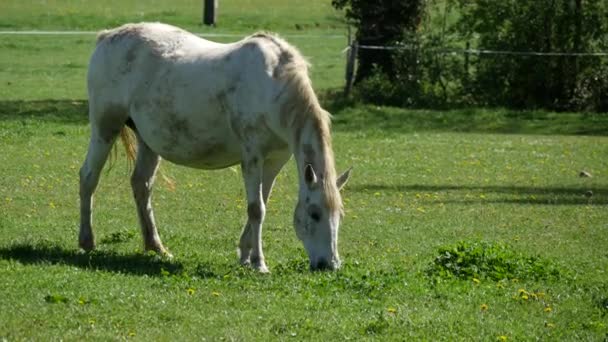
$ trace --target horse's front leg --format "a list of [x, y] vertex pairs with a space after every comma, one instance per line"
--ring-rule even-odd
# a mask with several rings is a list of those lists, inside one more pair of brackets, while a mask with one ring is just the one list
[[[264, 206], [267, 205], [270, 194], [276, 177], [282, 168], [289, 159], [290, 155], [289, 151], [284, 151], [282, 152], [278, 152], [264, 160], [262, 167], [262, 198]], [[255, 243], [251, 224], [250, 224], [249, 219], [247, 223], [244, 227], [240, 238], [239, 249], [240, 262], [244, 265], [247, 265], [251, 263], [251, 255], [252, 249]]]
[[247, 211], [248, 219], [242, 234], [239, 246], [240, 258], [242, 264], [251, 264], [252, 267], [263, 273], [267, 273], [268, 269], [265, 263], [262, 245], [262, 226], [265, 214], [265, 204], [263, 198], [262, 186], [263, 166], [263, 159], [257, 155], [244, 155], [241, 166], [243, 175], [247, 197]]

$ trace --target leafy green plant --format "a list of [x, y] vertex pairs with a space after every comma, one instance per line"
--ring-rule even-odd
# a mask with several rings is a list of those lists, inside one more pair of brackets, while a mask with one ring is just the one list
[[135, 237], [136, 233], [136, 232], [132, 230], [126, 231], [128, 230], [120, 230], [122, 231], [117, 231], [110, 234], [104, 237], [100, 240], [101, 243], [108, 244], [112, 244], [125, 242]]
[[61, 303], [68, 303], [69, 299], [66, 297], [62, 295], [58, 294], [49, 294], [44, 297], [44, 300], [48, 303], [54, 304]]
[[516, 252], [507, 245], [502, 243], [470, 242], [462, 241], [454, 245], [445, 246], [440, 248], [437, 255], [427, 270], [427, 274], [432, 277], [445, 278], [475, 279], [479, 280], [483, 278], [496, 281], [504, 279], [540, 279], [557, 278], [561, 275], [557, 266], [548, 261], [536, 256], [527, 256]]

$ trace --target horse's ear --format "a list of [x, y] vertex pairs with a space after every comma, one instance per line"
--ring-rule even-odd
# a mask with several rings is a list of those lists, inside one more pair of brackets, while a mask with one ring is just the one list
[[348, 181], [350, 177], [351, 172], [353, 168], [352, 165], [351, 167], [339, 176], [336, 181], [336, 186], [337, 184], [338, 189], [342, 189], [344, 186]]
[[318, 180], [315, 172], [311, 164], [307, 164], [305, 168], [304, 173], [306, 184], [310, 187], [314, 186], [317, 182]]

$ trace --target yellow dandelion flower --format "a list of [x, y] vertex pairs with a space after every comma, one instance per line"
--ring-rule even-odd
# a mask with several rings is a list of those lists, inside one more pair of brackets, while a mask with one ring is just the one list
[[555, 326], [555, 324], [551, 323], [547, 323], [549, 322], [545, 323], [545, 327], [550, 328], [554, 328]]
[[483, 304], [480, 306], [480, 310], [483, 311], [489, 310], [488, 309], [488, 305], [487, 304]]
[[521, 295], [521, 298], [524, 300], [528, 300], [529, 299], [528, 295], [524, 294], [525, 295]]
[[128, 334], [129, 337], [133, 337], [136, 336], [136, 333], [132, 331], [131, 330]]
[[507, 336], [503, 335], [497, 337], [497, 341], [504, 342], [508, 340]]
[[214, 292], [216, 291], [212, 292], [212, 295], [216, 297], [220, 296], [220, 293], [218, 292]]
[[188, 287], [187, 292], [189, 295], [193, 295], [195, 293], [195, 289], [193, 288], [189, 288]]
[[389, 307], [387, 310], [389, 313], [394, 314], [397, 312], [397, 309], [392, 307]]
[[476, 285], [480, 284], [480, 280], [477, 278], [473, 278], [472, 280]]
[[552, 308], [548, 306], [544, 308], [544, 312], [548, 313], [552, 312]]

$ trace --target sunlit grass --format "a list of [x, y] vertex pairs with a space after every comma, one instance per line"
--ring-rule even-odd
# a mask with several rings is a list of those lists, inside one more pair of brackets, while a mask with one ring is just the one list
[[[372, 338], [386, 340], [603, 340], [608, 334], [608, 233], [608, 173], [606, 119], [601, 115], [474, 109], [443, 111], [409, 110], [361, 105], [325, 95], [322, 102], [334, 113], [334, 145], [339, 171], [354, 165], [354, 176], [343, 192], [346, 213], [340, 233], [340, 252], [345, 266], [338, 273], [308, 272], [305, 253], [292, 229], [292, 213], [298, 189], [293, 161], [280, 174], [268, 207], [263, 244], [271, 274], [265, 277], [237, 264], [236, 243], [247, 212], [239, 167], [215, 171], [200, 171], [163, 163], [162, 172], [176, 181], [175, 189], [158, 180], [153, 199], [162, 240], [176, 258], [169, 260], [144, 253], [129, 183], [129, 170], [120, 148], [114, 168], [103, 172], [95, 203], [94, 226], [100, 248], [89, 255], [78, 250], [78, 170], [83, 160], [89, 135], [84, 77], [94, 35], [73, 37], [5, 37], [0, 40], [0, 340], [220, 340], [336, 340]], [[263, 10], [259, 1], [221, 2], [219, 30], [246, 34], [263, 27], [284, 33], [313, 63], [312, 76], [315, 87], [322, 95], [343, 85], [342, 39], [293, 37], [293, 33], [343, 32], [333, 27], [336, 15], [325, 2], [270, 2], [276, 12]], [[200, 32], [214, 30], [198, 27], [201, 1], [149, 2], [1, 1], [0, 27], [8, 29], [95, 29], [121, 21], [136, 21], [138, 10], [147, 19], [166, 20]], [[446, 250], [458, 244], [471, 244], [498, 255], [486, 258], [474, 248], [459, 256], [481, 255], [457, 266], [472, 270], [471, 277], [432, 277], [427, 271]], [[559, 277], [510, 276], [490, 278], [475, 272], [475, 267], [525, 262], [535, 256], [559, 272]], [[508, 252], [491, 246], [508, 246]], [[579, 177], [582, 170], [593, 177]]]
[[197, 0], [161, 1], [123, 0], [113, 0], [100, 2], [55, 0], [39, 1], [4, 0], [0, 4], [0, 29], [29, 30], [33, 29], [52, 30], [97, 30], [122, 24], [126, 22], [157, 21], [165, 22], [199, 32], [243, 32], [259, 30], [272, 30], [281, 32], [332, 33], [343, 29], [344, 25], [341, 13], [333, 9], [330, 1], [318, 0], [292, 0], [288, 1], [276, 0], [267, 1], [245, 0], [220, 0], [217, 15], [217, 26], [213, 28], [202, 25], [203, 1]]
[[[239, 168], [216, 171], [200, 171], [164, 164], [163, 171], [178, 183], [174, 191], [159, 180], [153, 197], [161, 236], [176, 258], [170, 261], [141, 254], [141, 242], [129, 187], [127, 168], [120, 155], [113, 170], [104, 173], [97, 195], [95, 224], [100, 250], [90, 255], [80, 254], [76, 247], [78, 212], [78, 168], [85, 152], [88, 130], [82, 119], [71, 123], [60, 116], [40, 116], [19, 120], [6, 114], [1, 121], [2, 142], [0, 191], [0, 261], [2, 306], [19, 310], [0, 310], [0, 334], [10, 339], [22, 337], [109, 338], [129, 337], [160, 339], [171, 336], [250, 339], [285, 338], [357, 338], [368, 337], [429, 339], [437, 337], [494, 339], [502, 335], [513, 341], [536, 337], [554, 339], [597, 339], [605, 334], [606, 271], [608, 265], [605, 244], [608, 163], [598, 156], [606, 154], [606, 137], [467, 133], [449, 133], [437, 131], [380, 134], [374, 130], [352, 129], [345, 123], [335, 125], [335, 148], [339, 169], [354, 165], [354, 177], [344, 192], [346, 212], [339, 243], [345, 267], [337, 273], [308, 273], [304, 251], [292, 232], [291, 219], [297, 188], [294, 166], [291, 162], [280, 176], [269, 205], [265, 233], [265, 251], [272, 274], [265, 278], [237, 265], [235, 246], [246, 213]], [[481, 241], [508, 244], [519, 256], [539, 256], [561, 270], [559, 279], [447, 280], [438, 283], [424, 273], [438, 255], [439, 248], [460, 241]], [[578, 172], [584, 169], [594, 177], [580, 178]]]

